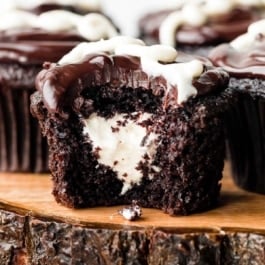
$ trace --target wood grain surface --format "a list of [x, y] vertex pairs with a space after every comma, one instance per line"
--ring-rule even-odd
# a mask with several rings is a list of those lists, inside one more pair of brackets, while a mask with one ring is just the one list
[[73, 224], [81, 224], [89, 227], [118, 228], [135, 227], [147, 229], [161, 228], [166, 229], [171, 229], [183, 231], [210, 231], [214, 232], [227, 231], [254, 231], [260, 233], [265, 234], [265, 196], [244, 191], [235, 186], [230, 178], [228, 166], [225, 166], [224, 175], [221, 197], [219, 206], [215, 209], [202, 213], [195, 214], [188, 216], [178, 216], [172, 217], [159, 210], [149, 209], [143, 209], [143, 216], [139, 221], [133, 222], [125, 220], [122, 216], [115, 214], [123, 206], [111, 207], [101, 207], [86, 209], [69, 209], [56, 203], [51, 193], [52, 183], [49, 175], [18, 174], [4, 173], [0, 173], [0, 206], [2, 209], [13, 210], [22, 214], [45, 218], [52, 220], [65, 222]]
[[52, 183], [49, 175], [15, 174], [0, 174], [0, 265], [124, 265], [189, 265], [193, 264], [208, 265], [265, 265], [265, 196], [247, 192], [236, 187], [230, 178], [227, 166], [224, 172], [223, 186], [219, 206], [215, 209], [209, 211], [188, 216], [178, 216], [172, 217], [159, 210], [149, 209], [143, 209], [143, 218], [134, 222], [127, 221], [115, 213], [123, 206], [111, 207], [100, 207], [80, 210], [68, 209], [56, 203], [51, 195]]

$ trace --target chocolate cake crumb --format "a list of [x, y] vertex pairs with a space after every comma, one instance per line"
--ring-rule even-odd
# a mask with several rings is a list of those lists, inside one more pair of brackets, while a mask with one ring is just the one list
[[133, 200], [131, 205], [123, 208], [117, 212], [124, 217], [126, 219], [130, 221], [135, 221], [142, 217], [142, 210], [140, 206], [138, 204], [136, 200]]
[[117, 127], [118, 128], [111, 127], [111, 129], [113, 133], [118, 132], [119, 132], [119, 128]]

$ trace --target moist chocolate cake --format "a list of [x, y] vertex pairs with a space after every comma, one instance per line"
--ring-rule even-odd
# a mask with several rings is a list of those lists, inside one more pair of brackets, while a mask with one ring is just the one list
[[236, 37], [246, 32], [248, 25], [261, 18], [264, 13], [265, 4], [258, 1], [254, 3], [247, 2], [243, 0], [224, 0], [220, 1], [206, 0], [199, 0], [197, 1], [191, 0], [185, 2], [182, 6], [174, 10], [163, 10], [148, 14], [141, 19], [139, 23], [140, 31], [140, 37], [149, 43], [159, 43], [173, 46], [182, 51], [206, 56], [213, 47], [219, 44], [233, 40]]
[[235, 99], [234, 105], [227, 114], [226, 121], [229, 155], [231, 160], [233, 177], [238, 185], [243, 188], [248, 190], [265, 194], [265, 115], [265, 52], [265, 34], [264, 30], [265, 26], [265, 19], [251, 24], [247, 33], [239, 37], [230, 43], [221, 45], [214, 49], [209, 55], [214, 64], [221, 66], [230, 73], [231, 77], [228, 90]]
[[[40, 17], [24, 11], [13, 10], [5, 14], [0, 14], [1, 18], [6, 17], [0, 25], [0, 115], [1, 119], [0, 130], [0, 171], [16, 171], [39, 172], [48, 171], [47, 146], [46, 140], [43, 140], [36, 120], [31, 117], [29, 109], [29, 95], [34, 92], [35, 84], [35, 78], [38, 72], [42, 69], [42, 65], [44, 61], [56, 62], [65, 54], [81, 41], [85, 39], [89, 40], [89, 35], [92, 40], [104, 38], [117, 34], [114, 28], [106, 18], [98, 14], [90, 14], [83, 17], [69, 12], [60, 10], [43, 13]], [[80, 29], [79, 31], [72, 29], [73, 25]], [[76, 18], [75, 22], [71, 22], [72, 17]]]
[[53, 193], [58, 202], [68, 207], [88, 207], [108, 205], [129, 204], [135, 199], [141, 206], [161, 209], [170, 214], [186, 214], [211, 208], [217, 203], [222, 175], [224, 154], [223, 113], [229, 105], [229, 100], [224, 91], [228, 81], [227, 73], [197, 60], [181, 62], [176, 50], [172, 47], [160, 45], [147, 47], [142, 41], [120, 36], [109, 40], [92, 43], [83, 43], [79, 45], [57, 63], [46, 63], [44, 68], [37, 77], [36, 82], [37, 91], [31, 96], [31, 112], [39, 121], [43, 134], [47, 137], [50, 154], [50, 168], [54, 184]]

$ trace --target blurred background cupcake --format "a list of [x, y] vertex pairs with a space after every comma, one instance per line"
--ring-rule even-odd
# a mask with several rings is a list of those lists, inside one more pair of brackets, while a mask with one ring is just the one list
[[233, 178], [238, 185], [244, 189], [265, 194], [265, 19], [254, 23], [249, 26], [248, 32], [240, 36], [228, 44], [223, 44], [212, 50], [209, 56], [212, 61], [215, 65], [223, 67], [230, 75], [229, 91], [234, 96], [235, 100], [234, 106], [227, 115], [226, 122], [229, 156], [231, 160]]
[[168, 9], [164, 8], [159, 11], [151, 12], [142, 17], [139, 22], [140, 36], [149, 43], [159, 43], [169, 45], [176, 47], [180, 50], [187, 52], [196, 53], [202, 55], [207, 55], [210, 49], [214, 46], [221, 43], [230, 41], [246, 31], [249, 24], [261, 18], [264, 14], [264, 3], [260, 1], [232, 0], [188, 0], [180, 4], [178, 8]]
[[[0, 13], [0, 118], [2, 122], [0, 124], [0, 171], [39, 172], [44, 172], [48, 171], [47, 144], [43, 139], [37, 121], [31, 117], [29, 109], [29, 98], [35, 88], [35, 78], [37, 73], [41, 70], [44, 61], [56, 62], [65, 54], [81, 41], [87, 41], [105, 39], [117, 35], [116, 29], [108, 19], [103, 15], [96, 13], [90, 13], [87, 15], [82, 15], [64, 10], [52, 10], [38, 15], [24, 10], [14, 9], [6, 6], [6, 11]], [[14, 7], [25, 9], [21, 1], [10, 1], [10, 3], [21, 2], [21, 4], [14, 5]], [[34, 1], [23, 1], [27, 3], [27, 9], [31, 9], [29, 4]], [[59, 3], [62, 1], [52, 1], [55, 3]], [[33, 8], [37, 8], [36, 4]]]

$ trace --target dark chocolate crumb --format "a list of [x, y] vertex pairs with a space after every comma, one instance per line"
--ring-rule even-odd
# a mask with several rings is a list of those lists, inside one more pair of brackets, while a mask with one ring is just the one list
[[99, 153], [102, 149], [100, 147], [96, 147], [94, 153], [95, 156], [98, 160], [100, 157]]
[[118, 132], [119, 132], [120, 129], [117, 127], [111, 127], [111, 129], [113, 133]]

